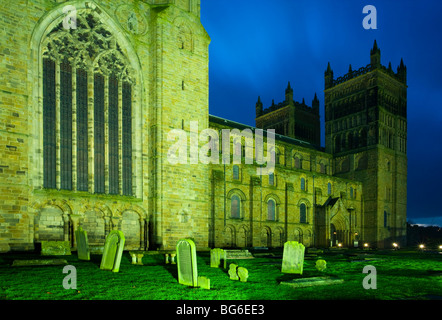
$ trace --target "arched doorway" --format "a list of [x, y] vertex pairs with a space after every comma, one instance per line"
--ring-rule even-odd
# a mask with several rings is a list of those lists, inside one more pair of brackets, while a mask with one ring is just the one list
[[236, 247], [235, 246], [235, 235], [234, 228], [231, 226], [225, 226], [227, 227], [223, 230], [222, 235], [223, 247], [228, 248]]
[[267, 227], [263, 227], [265, 228], [262, 228], [260, 236], [260, 246], [266, 247], [270, 248], [271, 246], [271, 232], [269, 228]]

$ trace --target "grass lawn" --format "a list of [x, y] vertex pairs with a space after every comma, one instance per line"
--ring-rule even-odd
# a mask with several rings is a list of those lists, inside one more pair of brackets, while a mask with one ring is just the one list
[[[282, 251], [271, 251], [266, 255], [255, 255], [255, 259], [229, 260], [228, 264], [233, 262], [248, 269], [249, 277], [246, 283], [230, 280], [226, 269], [210, 268], [210, 252], [198, 252], [198, 274], [210, 279], [211, 290], [187, 287], [177, 283], [177, 265], [164, 264], [164, 255], [144, 255], [143, 265], [132, 265], [129, 253], [124, 251], [119, 273], [100, 270], [101, 255], [91, 255], [91, 261], [78, 261], [75, 251], [71, 256], [60, 256], [55, 258], [66, 259], [70, 265], [75, 266], [77, 271], [77, 289], [64, 289], [62, 283], [67, 274], [63, 274], [63, 265], [55, 266], [11, 267], [12, 262], [17, 259], [42, 259], [40, 255], [33, 253], [12, 253], [0, 254], [0, 299], [5, 300], [295, 300], [366, 299], [387, 300], [429, 300], [442, 299], [442, 254], [435, 252], [418, 252], [417, 250], [380, 251], [344, 250], [337, 251], [326, 251], [318, 256], [306, 257], [303, 276], [281, 274]], [[341, 284], [302, 288], [293, 288], [279, 283], [301, 277], [328, 276], [337, 277], [345, 281]], [[362, 284], [366, 275], [362, 271], [367, 264], [376, 267], [377, 289], [364, 289]], [[319, 257], [327, 261], [327, 269], [321, 273], [315, 269], [315, 262]]]

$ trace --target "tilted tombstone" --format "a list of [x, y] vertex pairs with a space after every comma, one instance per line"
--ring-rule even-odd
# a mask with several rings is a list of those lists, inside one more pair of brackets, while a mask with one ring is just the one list
[[190, 239], [183, 239], [179, 240], [176, 246], [177, 261], [178, 277], [178, 282], [181, 284], [194, 287], [198, 286], [197, 258], [196, 255], [196, 247], [194, 241]]
[[239, 280], [239, 278], [237, 272], [238, 265], [233, 263], [232, 262], [229, 266], [228, 275], [229, 273], [229, 278], [232, 280]]
[[282, 267], [281, 272], [285, 273], [296, 274], [302, 274], [303, 270], [304, 258], [305, 246], [297, 241], [289, 241], [284, 244]]
[[221, 261], [222, 263], [222, 267], [225, 268], [226, 268], [226, 255], [225, 250], [224, 250], [220, 248], [215, 248], [210, 250], [210, 266], [213, 267], [217, 268], [221, 266]]
[[112, 270], [112, 272], [118, 272], [120, 267], [121, 259], [124, 247], [125, 240], [124, 236], [122, 232], [118, 230], [112, 230], [106, 238], [103, 254], [101, 262], [100, 269], [105, 270]]
[[77, 253], [78, 259], [83, 260], [90, 260], [90, 253], [88, 241], [87, 232], [80, 227], [75, 231], [75, 232], [77, 248]]

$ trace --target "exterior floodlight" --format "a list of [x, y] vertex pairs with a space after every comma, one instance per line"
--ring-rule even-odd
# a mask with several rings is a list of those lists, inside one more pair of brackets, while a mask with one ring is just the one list
[[364, 243], [364, 247], [369, 247], [369, 244], [368, 243]]
[[424, 249], [425, 245], [424, 247], [424, 244], [420, 244], [419, 247], [420, 249]]

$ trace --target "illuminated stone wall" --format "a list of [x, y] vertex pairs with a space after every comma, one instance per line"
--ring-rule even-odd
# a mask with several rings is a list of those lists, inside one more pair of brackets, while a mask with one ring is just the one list
[[[0, 99], [2, 106], [0, 117], [0, 184], [0, 251], [19, 250], [31, 250], [42, 240], [68, 240], [75, 247], [74, 231], [80, 224], [87, 231], [93, 246], [103, 245], [105, 236], [113, 229], [123, 230], [126, 235], [126, 249], [139, 248], [174, 247], [178, 238], [193, 236], [199, 246], [207, 247], [207, 200], [208, 170], [204, 165], [195, 169], [189, 166], [171, 167], [165, 158], [170, 144], [167, 140], [167, 133], [173, 128], [188, 127], [190, 119], [199, 121], [201, 127], [208, 126], [208, 46], [210, 39], [199, 21], [199, 1], [50, 1], [16, 1], [0, 8], [2, 29]], [[119, 154], [117, 192], [110, 192], [109, 160], [105, 154], [102, 184], [105, 192], [98, 192], [96, 165], [96, 134], [94, 124], [94, 87], [92, 75], [102, 63], [99, 59], [106, 54], [115, 54], [125, 61], [118, 73], [119, 77], [129, 76], [132, 86], [131, 96], [132, 116], [131, 188], [123, 193], [123, 133], [120, 119], [117, 146]], [[84, 133], [77, 130], [76, 94], [75, 90], [76, 80], [73, 76], [72, 169], [72, 188], [63, 187], [62, 152], [60, 146], [60, 132], [64, 129], [61, 123], [60, 62], [69, 50], [73, 52], [67, 57], [73, 69], [84, 67], [88, 72], [87, 183], [87, 191], [77, 190], [79, 180], [76, 137]], [[55, 133], [54, 187], [44, 188], [44, 159], [43, 60], [47, 55], [56, 61], [55, 120], [53, 124]], [[95, 37], [93, 41], [84, 38], [67, 36], [62, 26], [69, 11], [64, 11], [66, 5], [72, 5], [78, 16], [78, 28]], [[109, 147], [109, 128], [106, 121], [103, 141], [106, 154]], [[188, 217], [181, 224], [182, 212], [188, 212]], [[121, 110], [121, 90], [116, 95]], [[110, 91], [105, 85], [104, 98], [108, 97]], [[58, 52], [53, 49], [56, 45], [65, 46]], [[87, 54], [79, 49], [86, 49], [91, 59], [83, 59]], [[109, 110], [103, 116], [108, 120]], [[65, 39], [57, 43], [53, 40]]]

